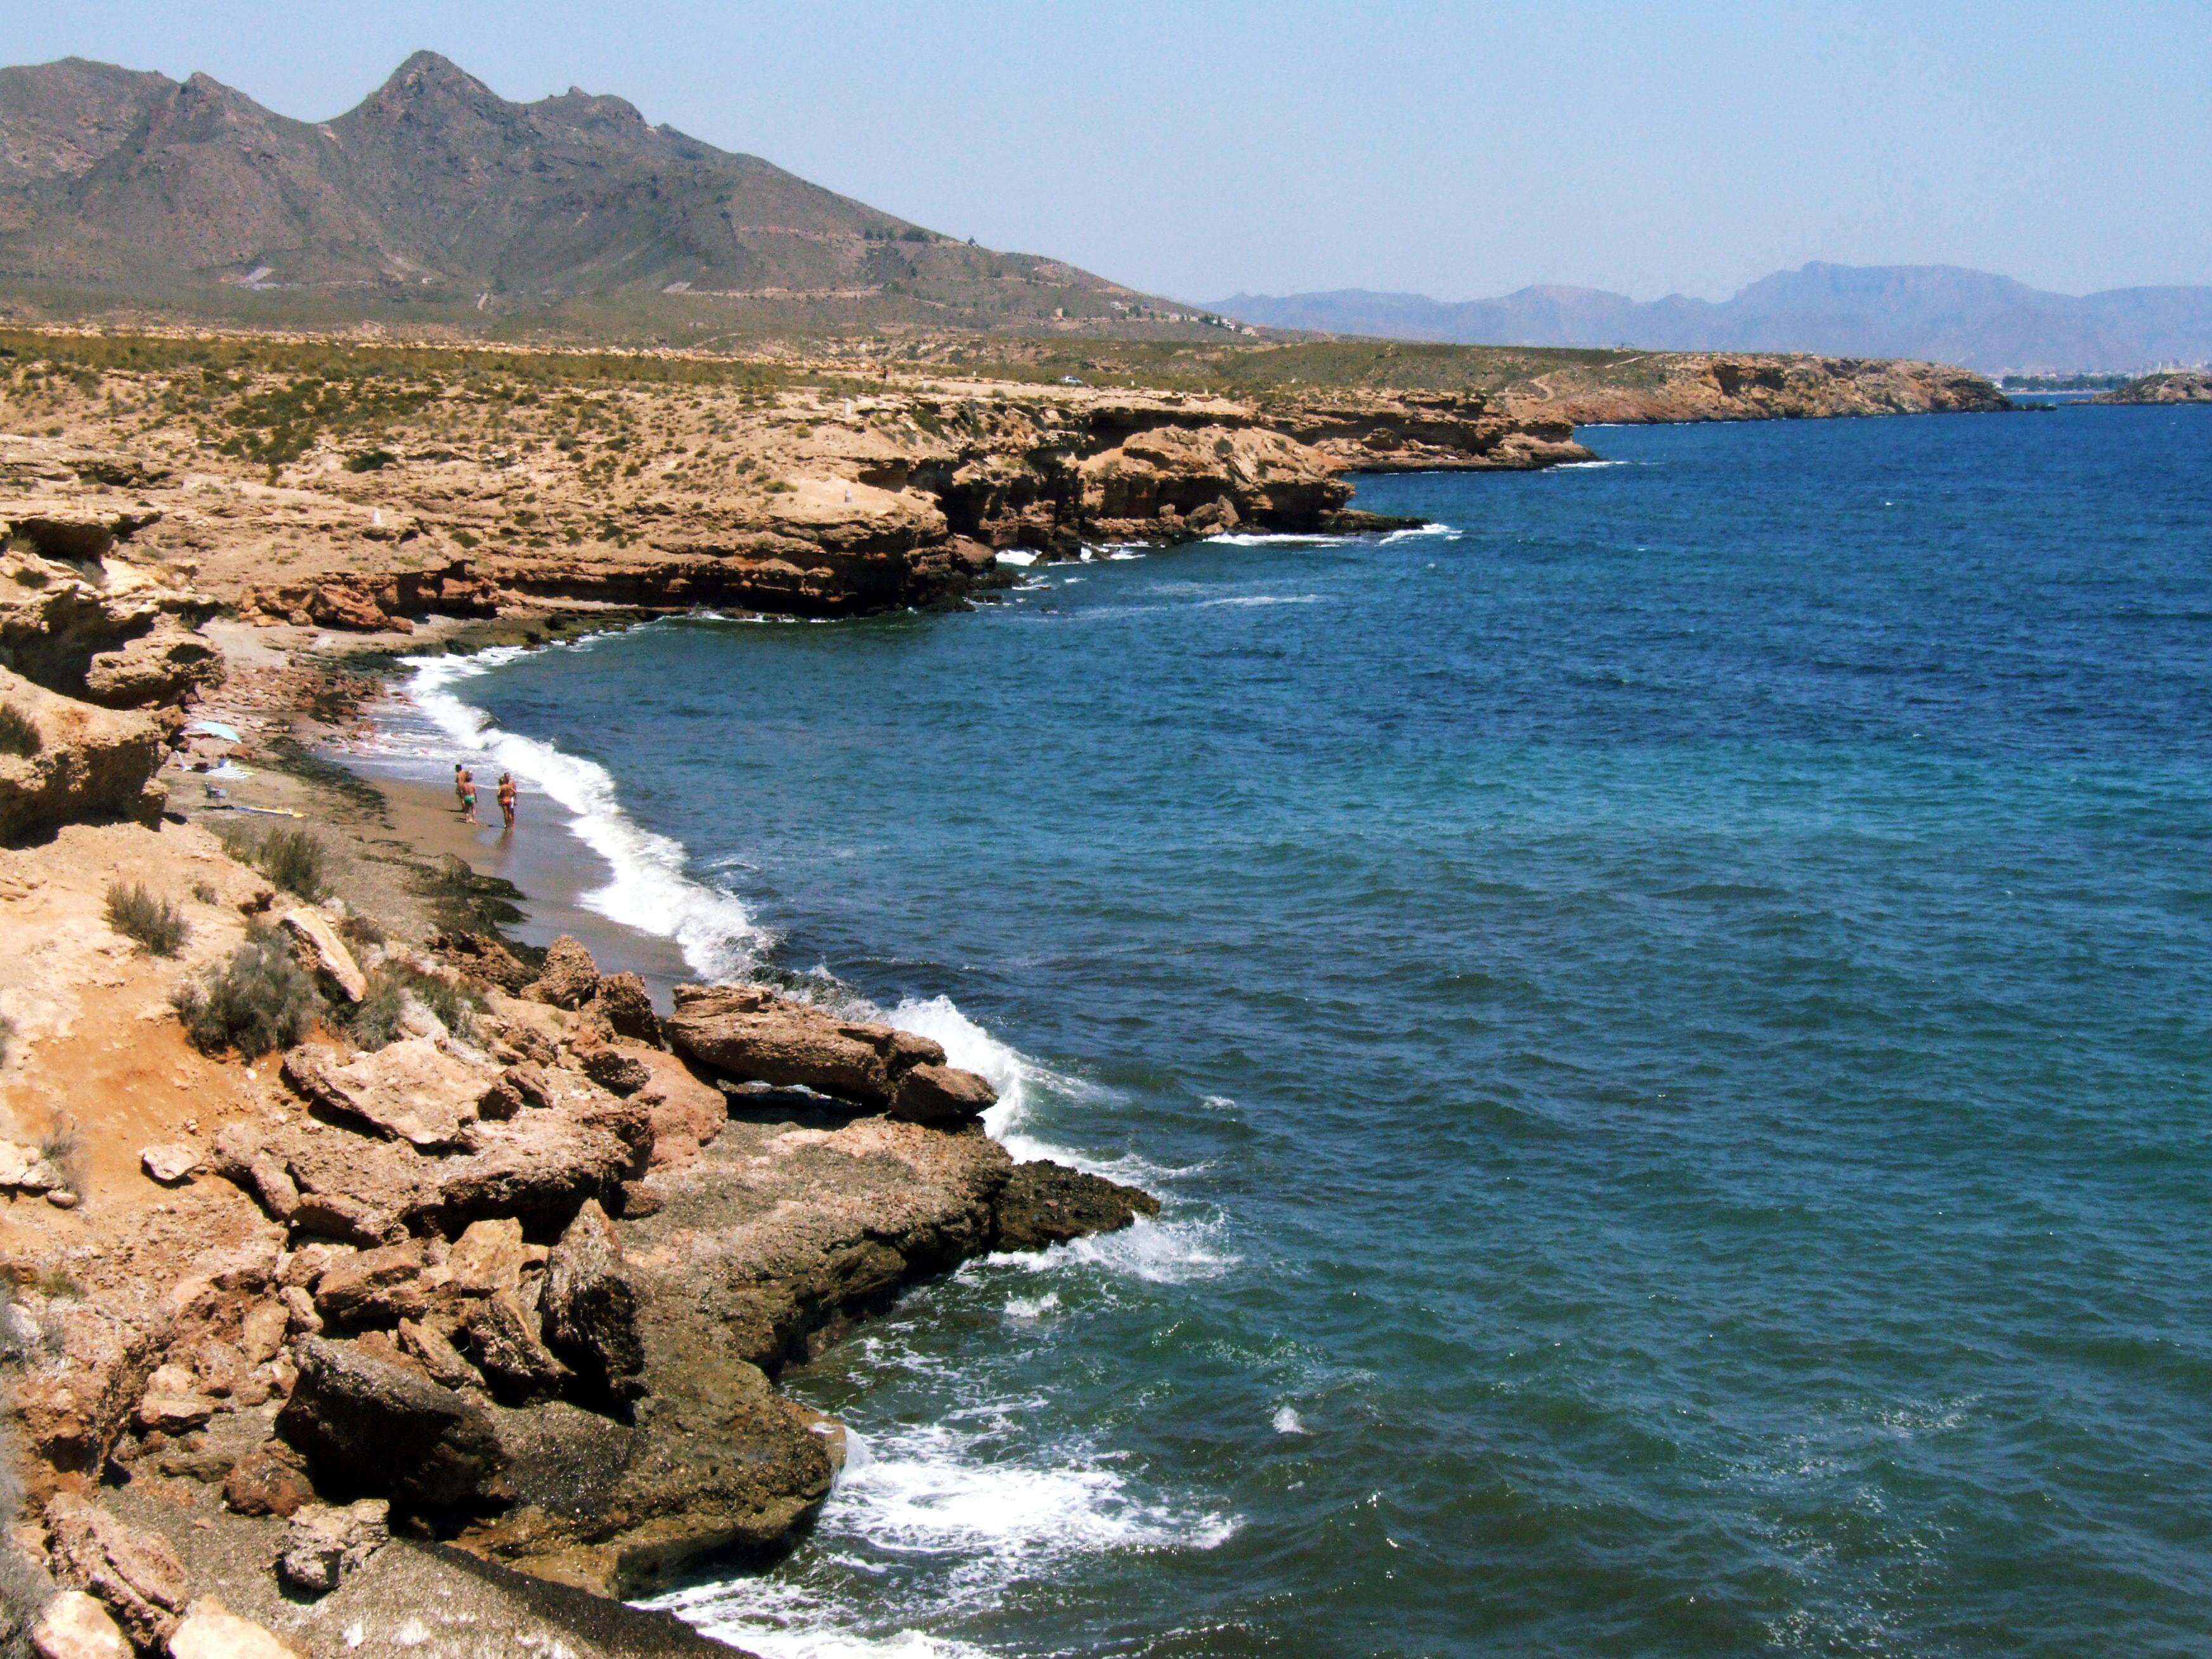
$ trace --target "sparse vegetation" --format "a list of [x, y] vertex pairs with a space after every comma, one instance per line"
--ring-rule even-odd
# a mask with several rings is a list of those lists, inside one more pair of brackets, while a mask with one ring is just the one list
[[319, 900], [327, 890], [327, 854], [321, 842], [307, 830], [283, 828], [261, 829], [232, 819], [217, 825], [217, 834], [232, 857], [258, 868], [279, 887], [312, 902]]
[[82, 1285], [65, 1267], [55, 1264], [42, 1269], [33, 1285], [40, 1294], [52, 1299], [82, 1299], [84, 1294]]
[[227, 961], [179, 988], [172, 1000], [191, 1042], [204, 1053], [219, 1053], [230, 1048], [249, 1061], [276, 1049], [293, 1046], [305, 1036], [320, 1012], [319, 998], [283, 943], [271, 930], [255, 928]]
[[161, 957], [174, 957], [188, 938], [191, 928], [174, 902], [152, 894], [141, 884], [124, 884], [118, 883], [110, 884], [105, 896], [105, 916], [112, 929], [134, 941], [147, 953]]
[[349, 946], [357, 950], [385, 943], [388, 937], [386, 930], [372, 918], [356, 911], [348, 911], [336, 924], [338, 933]]
[[84, 1155], [82, 1139], [74, 1122], [64, 1117], [37, 1143], [41, 1158], [59, 1172], [70, 1190], [82, 1192], [84, 1185]]
[[436, 1017], [447, 1030], [464, 1037], [473, 1037], [476, 1017], [484, 1006], [482, 997], [440, 976], [398, 962], [380, 965], [370, 977], [368, 994], [346, 1018], [346, 1032], [362, 1049], [380, 1049], [397, 1039], [410, 1007], [417, 1005]]
[[23, 757], [33, 757], [41, 751], [43, 742], [35, 725], [29, 717], [11, 704], [0, 703], [0, 752]]
[[4, 1066], [9, 1057], [15, 1040], [18, 1034], [18, 1028], [14, 1018], [0, 1013], [0, 1066]]

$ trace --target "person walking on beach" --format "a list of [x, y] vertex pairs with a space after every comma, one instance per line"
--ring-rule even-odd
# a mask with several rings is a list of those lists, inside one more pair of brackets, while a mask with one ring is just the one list
[[511, 832], [514, 826], [517, 792], [511, 773], [502, 772], [497, 784], [496, 799], [502, 814], [505, 831]]
[[460, 795], [464, 821], [471, 823], [480, 823], [477, 811], [477, 791], [472, 772], [464, 767], [459, 769], [456, 785]]
[[466, 810], [467, 782], [468, 774], [463, 763], [454, 763], [453, 788], [459, 807], [465, 814]]

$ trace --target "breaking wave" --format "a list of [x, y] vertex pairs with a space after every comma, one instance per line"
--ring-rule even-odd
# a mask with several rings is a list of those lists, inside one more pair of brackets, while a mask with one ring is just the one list
[[465, 701], [459, 688], [524, 654], [526, 647], [501, 646], [469, 657], [442, 657], [416, 661], [405, 695], [452, 746], [485, 757], [487, 765], [510, 771], [529, 789], [553, 801], [568, 815], [568, 830], [609, 866], [609, 879], [579, 899], [586, 908], [641, 933], [673, 940], [693, 970], [709, 981], [732, 978], [747, 970], [772, 941], [735, 896], [692, 875], [683, 844], [639, 825], [621, 806], [613, 779], [601, 766], [549, 743], [502, 729], [486, 712]]

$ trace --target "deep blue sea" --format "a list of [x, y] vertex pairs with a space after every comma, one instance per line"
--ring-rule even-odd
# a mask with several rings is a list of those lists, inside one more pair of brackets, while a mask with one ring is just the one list
[[1436, 520], [1432, 532], [1340, 540], [1237, 539], [1048, 568], [999, 606], [830, 625], [690, 619], [537, 653], [426, 669], [418, 696], [457, 731], [488, 710], [487, 743], [623, 869], [593, 903], [681, 942], [709, 970], [775, 963], [932, 1032], [1001, 1083], [1004, 1137], [1152, 1187], [1168, 1204], [1161, 1223], [1039, 1257], [970, 1263], [786, 1382], [854, 1426], [861, 1449], [816, 1531], [781, 1565], [680, 1594], [686, 1614], [766, 1656], [2172, 1655], [2212, 1653], [2212, 408], [1593, 431], [1605, 464], [1523, 476], [1407, 476], [1363, 481], [1358, 505]]

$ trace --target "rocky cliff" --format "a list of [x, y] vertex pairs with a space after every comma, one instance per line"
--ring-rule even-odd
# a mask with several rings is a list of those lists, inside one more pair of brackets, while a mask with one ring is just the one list
[[1503, 399], [1504, 410], [1520, 419], [1550, 418], [1583, 424], [1846, 417], [1884, 415], [1998, 411], [2011, 407], [2009, 401], [1980, 374], [1944, 364], [1907, 361], [1822, 357], [1800, 354], [1758, 356], [1721, 353], [1679, 353], [1624, 360], [1601, 382], [1584, 370], [1542, 374]]
[[2092, 402], [2111, 404], [2142, 404], [2212, 403], [2212, 371], [2198, 369], [2161, 372], [2139, 378], [2119, 388], [2097, 395]]

